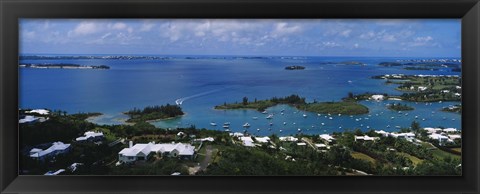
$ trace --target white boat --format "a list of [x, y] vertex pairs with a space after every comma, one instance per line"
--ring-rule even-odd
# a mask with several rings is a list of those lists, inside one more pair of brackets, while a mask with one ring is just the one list
[[321, 123], [322, 126], [326, 125], [324, 124], [326, 123]]
[[214, 122], [211, 122], [210, 125], [212, 126], [216, 126], [218, 125]]
[[283, 111], [282, 113], [281, 111], [281, 115], [284, 115]]
[[225, 129], [225, 132], [230, 132], [230, 129]]
[[308, 116], [304, 113], [303, 116], [305, 118]]
[[272, 124], [274, 123], [269, 123], [270, 126], [274, 125]]
[[250, 127], [250, 124], [248, 122], [244, 124], [243, 127]]
[[300, 133], [301, 129], [300, 128], [297, 129]]
[[283, 125], [286, 125], [287, 123], [288, 122], [283, 122]]
[[257, 120], [259, 118], [257, 117], [252, 117], [253, 120]]
[[273, 114], [271, 114], [267, 116], [266, 119], [273, 119]]
[[318, 112], [317, 116], [321, 116], [320, 112], [319, 114]]
[[343, 114], [338, 114], [338, 116], [341, 116]]
[[263, 114], [267, 114], [268, 112], [266, 110], [261, 113]]
[[280, 133], [282, 133], [282, 130], [279, 130]]
[[331, 117], [328, 118], [331, 120], [333, 120], [333, 118]]
[[232, 123], [228, 122], [225, 122], [224, 125], [230, 125]]
[[229, 128], [231, 126], [227, 125], [223, 125], [223, 128]]
[[260, 131], [260, 128], [257, 128], [257, 131]]

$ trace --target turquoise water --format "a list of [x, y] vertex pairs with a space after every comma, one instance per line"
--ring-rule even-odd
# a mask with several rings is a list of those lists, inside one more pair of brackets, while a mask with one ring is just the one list
[[[247, 131], [260, 135], [275, 134], [296, 134], [299, 128], [303, 133], [314, 134], [357, 128], [364, 130], [379, 129], [394, 131], [401, 127], [408, 127], [414, 119], [424, 127], [448, 127], [461, 128], [461, 115], [456, 113], [441, 112], [440, 108], [459, 102], [430, 103], [432, 104], [403, 102], [415, 107], [414, 111], [406, 111], [401, 114], [386, 109], [386, 104], [392, 101], [365, 101], [361, 103], [369, 107], [371, 113], [352, 117], [343, 115], [331, 115], [332, 119], [309, 112], [305, 119], [302, 112], [288, 106], [280, 105], [266, 110], [276, 115], [270, 120], [265, 119], [266, 115], [254, 110], [213, 110], [214, 105], [239, 101], [246, 95], [250, 100], [297, 94], [308, 99], [306, 101], [338, 101], [349, 92], [357, 94], [368, 92], [377, 93], [402, 94], [395, 90], [395, 85], [385, 85], [383, 80], [370, 79], [371, 76], [385, 74], [431, 74], [460, 75], [447, 68], [437, 71], [420, 71], [404, 70], [398, 67], [383, 67], [376, 65], [380, 62], [397, 60], [393, 58], [372, 58], [324, 57], [293, 58], [267, 57], [260, 58], [208, 57], [199, 57], [195, 59], [187, 59], [183, 57], [175, 57], [170, 59], [158, 60], [110, 60], [102, 59], [62, 60], [26, 60], [21, 63], [72, 63], [86, 65], [107, 65], [112, 68], [108, 70], [42, 69], [20, 69], [20, 108], [42, 108], [66, 110], [70, 113], [85, 112], [100, 112], [105, 114], [91, 121], [101, 124], [121, 124], [126, 117], [122, 113], [135, 107], [139, 108], [151, 105], [174, 104], [177, 99], [183, 100], [182, 107], [186, 115], [178, 118], [152, 123], [158, 127], [171, 128], [194, 125], [198, 128], [205, 128], [223, 130], [222, 126], [224, 122], [231, 122], [231, 131], [244, 131], [243, 124], [247, 122], [252, 126]], [[354, 60], [364, 62], [366, 66], [331, 64], [324, 64], [324, 62], [347, 61]], [[306, 70], [292, 71], [283, 70], [288, 65], [304, 65]], [[216, 121], [216, 127], [209, 124]], [[284, 108], [284, 114], [279, 113]], [[252, 117], [259, 117], [255, 121]]]

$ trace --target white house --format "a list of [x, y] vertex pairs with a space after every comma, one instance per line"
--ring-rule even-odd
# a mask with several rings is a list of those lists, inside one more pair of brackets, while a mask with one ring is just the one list
[[355, 141], [359, 140], [368, 141], [374, 141], [380, 138], [376, 137], [370, 137], [367, 135], [363, 135], [365, 136], [355, 136], [354, 139]]
[[446, 128], [442, 130], [443, 132], [450, 133], [454, 133], [458, 131], [456, 128]]
[[263, 143], [268, 143], [270, 140], [271, 139], [267, 136], [263, 137], [257, 137], [254, 139], [258, 142]]
[[449, 138], [446, 136], [439, 134], [433, 134], [429, 135], [429, 138], [440, 141], [447, 141]]
[[294, 142], [298, 141], [298, 138], [296, 138], [292, 136], [286, 136], [282, 137], [279, 137], [279, 140], [282, 141], [287, 141]]
[[93, 141], [101, 139], [105, 136], [104, 135], [102, 132], [98, 132], [88, 131], [83, 134], [85, 135], [77, 138], [76, 137], [76, 141]]
[[428, 127], [424, 128], [424, 130], [428, 131], [426, 132], [430, 134], [440, 132], [438, 131], [442, 131], [442, 129], [440, 128], [435, 128]]
[[191, 145], [182, 143], [158, 144], [151, 142], [147, 144], [138, 144], [132, 145], [133, 143], [129, 141], [129, 148], [122, 149], [119, 153], [119, 161], [125, 163], [129, 163], [137, 161], [146, 160], [153, 154], [161, 154], [165, 156], [174, 157], [178, 157], [182, 159], [193, 159], [195, 152], [195, 147]]
[[414, 138], [415, 136], [415, 134], [410, 132], [406, 133], [390, 133], [389, 136], [396, 138]]
[[371, 98], [372, 99], [377, 101], [384, 100], [384, 95], [372, 95]]
[[19, 119], [19, 123], [21, 124], [26, 123], [34, 122], [38, 120], [39, 119], [34, 116], [27, 115], [23, 117], [24, 118]]
[[249, 147], [253, 147], [255, 146], [253, 142], [254, 142], [252, 138], [249, 136], [245, 137], [240, 137], [240, 141], [241, 140], [243, 145]]
[[390, 133], [382, 130], [379, 131], [377, 130], [374, 132], [381, 135], [384, 137], [388, 137]]
[[462, 138], [460, 134], [452, 134], [448, 135], [448, 138], [452, 140], [459, 139], [461, 139]]
[[334, 138], [328, 134], [322, 134], [320, 135], [319, 136], [319, 137], [329, 143], [333, 143], [335, 140], [335, 138]]
[[33, 113], [43, 115], [48, 115], [49, 113], [49, 111], [44, 109], [35, 109], [33, 110], [24, 112], [27, 113]]
[[65, 144], [62, 142], [54, 142], [50, 147], [45, 150], [37, 148], [34, 148], [30, 150], [30, 154], [29, 152], [31, 158], [42, 160], [46, 158], [46, 157], [55, 156], [61, 154], [67, 153], [70, 149], [70, 144]]

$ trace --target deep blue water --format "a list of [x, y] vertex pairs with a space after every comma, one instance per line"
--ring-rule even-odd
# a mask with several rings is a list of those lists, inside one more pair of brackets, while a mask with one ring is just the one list
[[[365, 101], [361, 103], [369, 107], [371, 113], [352, 117], [332, 115], [333, 120], [309, 112], [307, 118], [302, 117], [303, 112], [287, 106], [270, 107], [267, 112], [276, 113], [273, 120], [266, 120], [265, 115], [253, 110], [213, 110], [214, 105], [239, 101], [246, 95], [250, 100], [297, 94], [308, 99], [306, 101], [338, 101], [349, 92], [357, 94], [366, 92], [396, 94], [402, 94], [394, 89], [396, 85], [385, 85], [383, 80], [370, 79], [371, 76], [386, 74], [433, 74], [460, 75], [447, 69], [439, 71], [420, 71], [404, 70], [398, 67], [381, 67], [376, 64], [385, 61], [394, 61], [396, 58], [377, 58], [315, 57], [292, 59], [276, 58], [255, 59], [216, 59], [208, 58], [192, 59], [176, 58], [165, 60], [110, 60], [102, 59], [68, 60], [26, 60], [21, 63], [70, 63], [86, 65], [107, 65], [112, 68], [108, 70], [44, 69], [20, 68], [20, 108], [42, 108], [66, 110], [70, 113], [85, 112], [101, 112], [105, 115], [92, 120], [100, 124], [119, 124], [127, 116], [120, 114], [135, 107], [142, 108], [149, 105], [174, 104], [176, 99], [184, 99], [182, 108], [187, 114], [179, 118], [152, 123], [160, 127], [170, 128], [194, 125], [198, 128], [208, 128], [222, 130], [223, 122], [231, 122], [231, 131], [244, 131], [243, 124], [248, 121], [252, 126], [247, 131], [261, 135], [274, 133], [289, 134], [296, 133], [299, 127], [303, 133], [312, 134], [337, 131], [354, 128], [369, 129], [398, 130], [395, 126], [408, 127], [417, 115], [422, 127], [435, 127], [439, 126], [461, 128], [461, 114], [441, 112], [440, 108], [459, 102], [448, 102], [427, 104], [402, 102], [415, 106], [415, 111], [408, 111], [408, 116], [386, 109], [385, 104], [390, 102]], [[321, 64], [323, 62], [348, 61], [353, 60], [364, 62], [367, 66], [329, 64]], [[306, 70], [292, 71], [283, 70], [288, 65], [304, 65]], [[209, 122], [215, 122], [219, 125], [213, 128]], [[279, 114], [281, 109], [285, 109], [284, 115]], [[252, 117], [259, 117], [254, 121]]]

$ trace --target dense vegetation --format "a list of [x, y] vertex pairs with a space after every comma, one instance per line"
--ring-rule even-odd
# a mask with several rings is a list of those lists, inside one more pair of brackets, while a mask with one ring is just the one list
[[402, 66], [402, 64], [397, 62], [382, 62], [377, 65], [389, 67], [394, 66]]
[[397, 90], [404, 92], [400, 97], [403, 100], [418, 102], [426, 102], [449, 101], [460, 101], [462, 92], [461, 87], [461, 78], [454, 76], [422, 76], [406, 75], [388, 76], [380, 75], [378, 76], [374, 76], [371, 78], [378, 79], [386, 79], [386, 83], [391, 84], [399, 84]]
[[224, 105], [215, 106], [215, 109], [238, 109], [242, 108], [253, 109], [257, 109], [258, 111], [262, 111], [269, 107], [274, 106], [280, 104], [287, 104], [295, 107], [298, 109], [318, 113], [345, 114], [352, 115], [361, 114], [365, 114], [369, 111], [367, 107], [363, 105], [357, 103], [356, 100], [352, 101], [347, 98], [340, 102], [319, 102], [307, 103], [304, 98], [297, 95], [292, 95], [285, 97], [273, 97], [268, 100], [256, 100], [256, 99], [252, 102], [248, 101], [247, 97], [243, 97], [242, 103], [238, 103], [238, 102], [231, 104], [224, 103]]
[[406, 104], [397, 103], [394, 103], [387, 105], [387, 108], [391, 110], [398, 111], [407, 111], [414, 110], [414, 107], [410, 106], [409, 106]]
[[180, 106], [167, 104], [168, 105], [154, 106], [148, 106], [146, 107], [142, 110], [135, 108], [125, 113], [131, 117], [127, 120], [127, 122], [142, 122], [161, 119], [165, 119], [174, 117], [179, 116], [184, 114]]
[[307, 104], [305, 107], [301, 106], [298, 108], [305, 108], [306, 111], [325, 114], [340, 114], [353, 115], [366, 114], [370, 111], [369, 110], [366, 106], [359, 104], [355, 102], [323, 102], [319, 103], [315, 103]]
[[450, 107], [446, 107], [442, 108], [442, 111], [448, 112], [452, 112], [461, 113], [462, 109], [462, 105], [460, 104], [458, 105], [452, 106]]
[[259, 111], [263, 111], [268, 108], [279, 104], [286, 104], [290, 105], [295, 106], [303, 104], [306, 104], [305, 98], [303, 98], [297, 95], [289, 95], [291, 96], [283, 97], [273, 97], [267, 100], [259, 100], [255, 99], [252, 103], [247, 97], [242, 98], [242, 103], [235, 102], [237, 103], [227, 104], [226, 102], [222, 105], [215, 106], [215, 109], [243, 109], [241, 108], [250, 109], [255, 109]]

